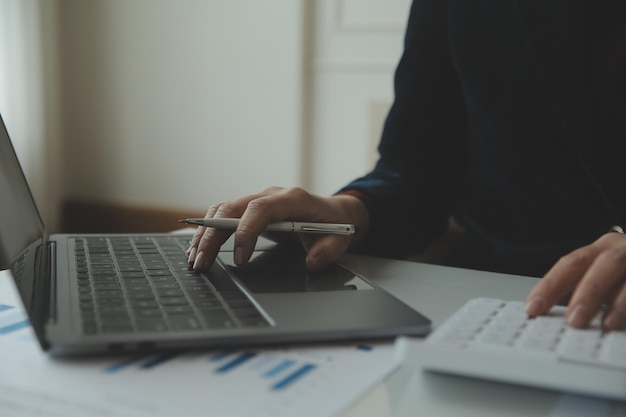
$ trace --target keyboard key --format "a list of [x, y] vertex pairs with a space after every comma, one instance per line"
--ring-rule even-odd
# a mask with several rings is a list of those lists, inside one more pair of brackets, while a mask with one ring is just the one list
[[203, 285], [196, 284], [192, 285], [186, 285], [183, 281], [183, 284], [186, 290], [192, 293], [207, 292], [212, 292], [209, 286], [205, 284]]
[[205, 323], [209, 328], [231, 328], [235, 327], [235, 323], [231, 318], [226, 310], [222, 309], [214, 309], [210, 310], [204, 310], [200, 312], [201, 317]]
[[163, 316], [162, 310], [154, 308], [156, 309], [137, 309], [133, 310], [133, 313], [135, 317], [140, 318], [158, 318]]
[[176, 283], [176, 279], [172, 276], [150, 276], [150, 281], [154, 283], [167, 283], [171, 284]]
[[147, 276], [143, 271], [135, 272], [125, 271], [127, 272], [121, 272], [120, 274], [121, 278], [125, 279], [130, 278], [146, 278]]
[[162, 290], [176, 290], [180, 288], [178, 284], [175, 282], [157, 282], [152, 284], [157, 291]]
[[128, 313], [128, 308], [124, 305], [118, 305], [116, 306], [106, 306], [98, 307], [98, 313], [102, 315], [113, 314], [120, 314], [124, 315]]
[[104, 333], [124, 333], [133, 332], [134, 330], [133, 326], [129, 324], [105, 324], [101, 326], [101, 331]]
[[204, 290], [200, 291], [189, 292], [189, 297], [193, 300], [203, 300], [205, 299], [216, 300], [218, 299], [217, 295], [209, 290]]
[[134, 300], [130, 302], [132, 309], [154, 309], [159, 308], [159, 304], [155, 301], [151, 300]]
[[216, 299], [196, 299], [192, 301], [194, 306], [199, 309], [206, 309], [223, 308], [221, 302], [215, 298]]
[[[97, 290], [106, 289], [118, 289], [120, 285], [116, 282], [104, 282], [106, 283], [96, 282], [98, 283], [94, 283], [93, 287], [97, 292]], [[80, 281], [78, 286], [85, 285], [89, 285], [88, 283], [84, 284], [83, 285]]]
[[96, 302], [98, 306], [106, 306], [121, 305], [125, 305], [127, 301], [122, 298], [113, 298], [105, 297], [107, 298], [102, 297], [104, 298], [98, 298], [97, 297]]
[[197, 318], [193, 315], [179, 315], [177, 316], [173, 316], [168, 319], [169, 324], [173, 329], [182, 331], [191, 330], [200, 330], [202, 327], [200, 323]]
[[166, 323], [164, 319], [158, 318], [142, 318], [137, 320], [136, 320], [135, 324], [138, 331], [143, 332], [159, 332], [166, 331], [168, 328]]
[[184, 297], [170, 297], [168, 298], [163, 298], [159, 300], [160, 305], [165, 306], [188, 306], [189, 304], [188, 300]]
[[179, 289], [169, 289], [157, 288], [156, 290], [157, 296], [160, 298], [175, 297], [183, 297], [184, 299], [184, 293]]
[[248, 300], [248, 298], [244, 293], [239, 290], [227, 290], [223, 291], [220, 291], [219, 293], [223, 299], [230, 301], [233, 300]]
[[152, 276], [170, 276], [172, 275], [169, 269], [167, 270], [150, 270], [146, 271], [147, 275]]
[[173, 306], [163, 306], [163, 311], [168, 315], [174, 315], [189, 314], [193, 313], [193, 309], [190, 306], [186, 305], [182, 305], [180, 306], [177, 305]]
[[149, 285], [147, 281], [145, 282], [147, 283], [140, 285], [135, 284], [133, 285], [125, 285], [126, 291], [129, 292], [143, 292], [152, 291], [152, 287]]
[[154, 300], [155, 296], [152, 291], [145, 290], [147, 291], [140, 291], [128, 292], [127, 295], [128, 300]]

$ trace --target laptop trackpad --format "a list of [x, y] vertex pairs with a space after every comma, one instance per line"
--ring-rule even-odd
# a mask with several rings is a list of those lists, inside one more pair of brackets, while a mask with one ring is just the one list
[[255, 251], [249, 263], [243, 266], [235, 266], [232, 260], [232, 253], [221, 253], [219, 258], [236, 277], [253, 293], [307, 292], [335, 291], [344, 290], [369, 290], [374, 289], [366, 281], [340, 265], [335, 264], [321, 272], [309, 272], [305, 266], [305, 254], [299, 249], [289, 247], [281, 249], [274, 249], [266, 251]]

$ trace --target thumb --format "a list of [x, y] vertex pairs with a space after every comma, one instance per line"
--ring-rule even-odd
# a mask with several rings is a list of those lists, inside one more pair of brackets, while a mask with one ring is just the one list
[[350, 242], [350, 237], [345, 236], [327, 235], [319, 238], [310, 244], [306, 258], [306, 265], [308, 270], [313, 271], [319, 271], [325, 269], [338, 260], [341, 255], [347, 250]]

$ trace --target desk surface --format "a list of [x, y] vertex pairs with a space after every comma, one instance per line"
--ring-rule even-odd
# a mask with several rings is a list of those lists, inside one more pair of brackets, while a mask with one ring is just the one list
[[[345, 413], [343, 417], [398, 417], [422, 415], [429, 416], [533, 416], [551, 416], [563, 397], [561, 393], [439, 374], [422, 372], [417, 363], [406, 363]], [[417, 263], [351, 255], [346, 255], [341, 259], [348, 267], [365, 276], [431, 319], [434, 327], [438, 326], [469, 299], [482, 296], [511, 300], [523, 300], [538, 279], [532, 278], [443, 267]]]
[[[397, 417], [422, 415], [427, 416], [520, 416], [546, 416], [551, 414], [562, 398], [560, 393], [438, 374], [421, 372], [417, 364], [407, 363], [345, 413], [345, 417], [367, 416], [378, 417], [390, 416]], [[523, 300], [536, 282], [536, 278], [490, 273], [399, 261], [395, 261], [350, 255], [343, 257], [344, 263], [355, 271], [361, 273], [406, 303], [430, 318], [435, 328], [469, 299], [482, 296], [511, 300]]]

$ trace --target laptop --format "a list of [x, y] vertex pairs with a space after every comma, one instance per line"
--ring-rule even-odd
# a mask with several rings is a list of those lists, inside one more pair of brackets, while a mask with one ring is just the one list
[[225, 244], [212, 268], [206, 273], [197, 273], [189, 269], [185, 253], [192, 236], [183, 234], [47, 234], [3, 121], [0, 116], [0, 268], [9, 269], [42, 349], [53, 355], [62, 356], [203, 348], [234, 347], [390, 338], [399, 335], [422, 335], [430, 332], [430, 320], [368, 280], [338, 263], [320, 273], [309, 273], [305, 267], [302, 248], [274, 244], [268, 240], [261, 240], [249, 264], [239, 268], [232, 264], [232, 243]]

